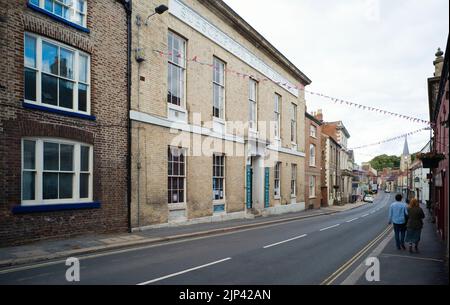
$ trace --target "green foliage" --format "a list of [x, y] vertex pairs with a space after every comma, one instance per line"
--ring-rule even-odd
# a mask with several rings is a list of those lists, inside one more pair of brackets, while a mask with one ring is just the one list
[[378, 156], [371, 160], [370, 163], [372, 167], [378, 171], [384, 170], [382, 169], [384, 168], [398, 168], [400, 165], [400, 157], [396, 156], [389, 156], [385, 154]]

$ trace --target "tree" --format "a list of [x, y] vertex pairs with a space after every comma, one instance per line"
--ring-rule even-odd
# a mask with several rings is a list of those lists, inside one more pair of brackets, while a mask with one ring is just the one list
[[372, 167], [378, 171], [382, 171], [385, 168], [398, 168], [400, 165], [400, 157], [396, 156], [389, 156], [385, 154], [378, 156], [371, 160], [370, 163]]

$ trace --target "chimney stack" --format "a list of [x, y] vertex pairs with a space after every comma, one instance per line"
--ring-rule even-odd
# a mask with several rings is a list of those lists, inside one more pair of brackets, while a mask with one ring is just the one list
[[318, 109], [316, 113], [314, 115], [315, 118], [321, 122], [323, 122], [323, 116], [322, 109]]
[[436, 55], [435, 53], [436, 59], [433, 63], [435, 67], [435, 71], [434, 76], [436, 77], [440, 77], [442, 72], [444, 62], [444, 58], [443, 56], [444, 54], [440, 48], [438, 48]]

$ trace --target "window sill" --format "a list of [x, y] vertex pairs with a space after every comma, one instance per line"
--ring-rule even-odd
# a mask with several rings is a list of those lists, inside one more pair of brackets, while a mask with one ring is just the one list
[[47, 112], [52, 113], [63, 115], [65, 116], [79, 118], [94, 121], [96, 120], [96, 117], [91, 115], [83, 114], [75, 112], [67, 111], [53, 108], [40, 105], [33, 104], [25, 101], [24, 100], [22, 104], [24, 108], [29, 109], [38, 110]]
[[59, 204], [46, 204], [26, 206], [21, 205], [17, 206], [12, 209], [13, 214], [21, 214], [32, 213], [47, 212], [58, 211], [69, 210], [92, 209], [99, 209], [101, 205], [100, 202], [93, 202], [89, 203], [81, 203]]
[[77, 29], [78, 30], [79, 30], [86, 33], [90, 33], [90, 31], [89, 29], [72, 22], [65, 19], [47, 11], [46, 10], [36, 6], [32, 4], [27, 1], [27, 7], [38, 12], [39, 12], [67, 25]]
[[281, 195], [274, 195], [274, 200], [280, 200], [281, 199]]

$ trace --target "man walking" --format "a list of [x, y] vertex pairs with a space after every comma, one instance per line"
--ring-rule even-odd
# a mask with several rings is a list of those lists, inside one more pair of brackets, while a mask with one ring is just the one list
[[396, 201], [392, 203], [389, 209], [389, 224], [393, 224], [394, 228], [396, 245], [398, 250], [402, 249], [406, 250], [404, 243], [405, 240], [407, 216], [408, 215], [407, 206], [402, 200], [403, 198], [401, 194], [397, 194], [395, 198]]

